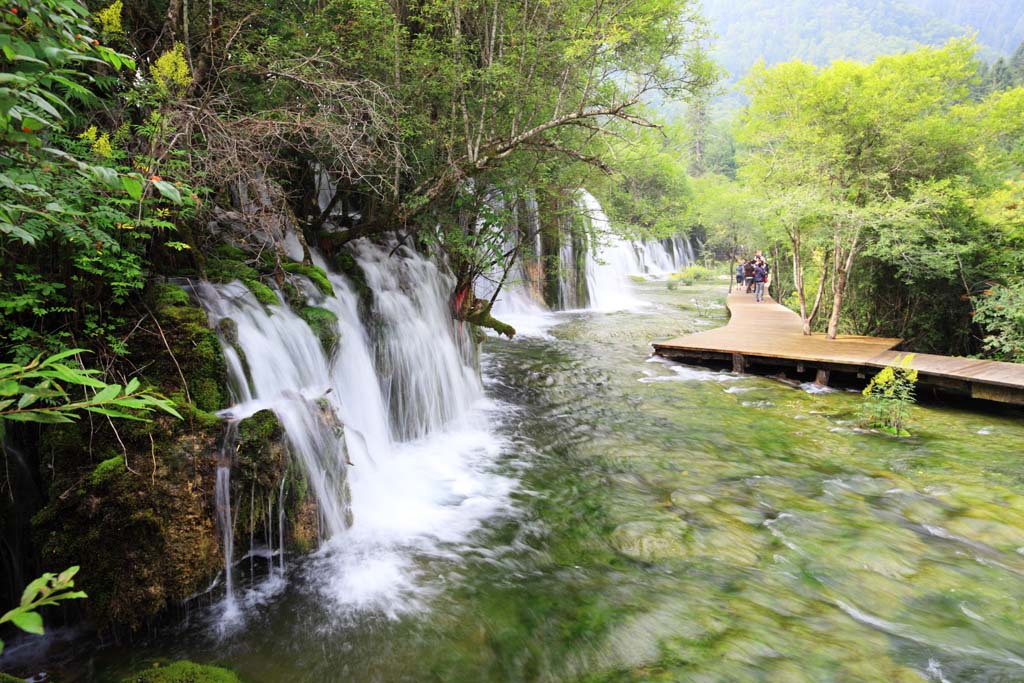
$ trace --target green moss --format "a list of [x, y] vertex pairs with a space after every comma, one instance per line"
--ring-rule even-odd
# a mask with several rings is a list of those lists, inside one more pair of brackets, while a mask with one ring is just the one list
[[280, 302], [274, 291], [269, 287], [257, 279], [243, 279], [242, 282], [253, 294], [260, 303], [267, 306], [278, 305]]
[[25, 679], [15, 677], [5, 673], [0, 672], [0, 683], [24, 683]]
[[116, 455], [99, 463], [89, 477], [90, 483], [94, 486], [102, 485], [106, 481], [126, 471], [122, 455]]
[[218, 338], [215, 332], [209, 328], [207, 315], [203, 309], [192, 304], [184, 292], [177, 290], [185, 297], [170, 293], [166, 285], [156, 285], [150, 295], [154, 313], [164, 334], [150, 340], [149, 347], [138, 349], [151, 363], [145, 370], [146, 378], [164, 394], [169, 395], [182, 391], [182, 376], [188, 381], [188, 393], [198, 408], [205, 411], [214, 411], [226, 407], [228, 399], [226, 370]]
[[299, 311], [306, 305], [306, 298], [290, 281], [285, 281], [282, 286], [282, 290], [286, 303], [292, 310]]
[[122, 683], [240, 683], [238, 676], [230, 670], [213, 666], [196, 664], [192, 662], [181, 660], [166, 666], [161, 666], [133, 674], [122, 679]]
[[244, 420], [239, 424], [239, 449], [244, 454], [261, 449], [273, 440], [278, 439], [283, 435], [283, 429], [275, 414], [271, 411], [266, 409], [257, 412]]
[[158, 283], [153, 286], [152, 297], [157, 307], [159, 308], [171, 306], [187, 306], [191, 305], [190, 297], [186, 291], [180, 287], [168, 284]]
[[299, 312], [300, 317], [306, 322], [317, 336], [326, 352], [330, 353], [339, 341], [338, 318], [333, 312], [323, 308], [311, 306], [305, 306]]
[[246, 255], [241, 249], [228, 245], [221, 245], [216, 248], [206, 261], [206, 277], [212, 281], [219, 282], [258, 280], [260, 275], [259, 271], [248, 264]]
[[301, 275], [306, 277], [313, 282], [324, 295], [329, 296], [333, 296], [334, 292], [333, 288], [325, 272], [320, 268], [314, 265], [309, 265], [293, 262], [282, 264], [282, 269], [289, 273]]
[[507, 336], [510, 340], [516, 333], [515, 328], [508, 324], [496, 319], [490, 314], [491, 306], [483, 302], [485, 305], [470, 310], [463, 319], [468, 322], [479, 327], [491, 329], [499, 334]]

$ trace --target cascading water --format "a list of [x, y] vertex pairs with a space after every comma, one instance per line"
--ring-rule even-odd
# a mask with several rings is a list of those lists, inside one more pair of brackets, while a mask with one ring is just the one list
[[[221, 337], [233, 386], [250, 388], [225, 415], [239, 421], [265, 408], [273, 411], [282, 425], [292, 454], [301, 467], [318, 506], [323, 546], [307, 570], [318, 589], [342, 607], [373, 608], [392, 615], [418, 605], [426, 587], [418, 585], [413, 555], [460, 541], [486, 517], [505, 507], [512, 482], [489, 472], [490, 462], [501, 446], [492, 433], [468, 335], [453, 323], [447, 301], [453, 282], [432, 263], [405, 247], [394, 250], [360, 241], [353, 250], [372, 293], [373, 309], [369, 326], [359, 317], [359, 298], [347, 278], [329, 273], [334, 296], [323, 296], [314, 286], [304, 287], [309, 303], [331, 311], [337, 318], [338, 343], [329, 352], [306, 322], [284, 305], [263, 307], [242, 284], [200, 284], [196, 291], [216, 329], [228, 318], [235, 333]], [[284, 525], [282, 481], [277, 524], [283, 564]], [[229, 488], [224, 474], [224, 510], [230, 510]]]
[[237, 421], [228, 423], [216, 472], [215, 497], [216, 521], [220, 531], [225, 562], [225, 586], [224, 615], [227, 620], [234, 620], [237, 616], [238, 607], [235, 594], [233, 577], [234, 561], [234, 521], [231, 509], [230, 478], [233, 453], [238, 434]]
[[[641, 305], [632, 292], [631, 277], [660, 278], [681, 269], [693, 262], [693, 249], [688, 239], [678, 236], [661, 240], [627, 241], [612, 232], [608, 219], [597, 199], [582, 189], [578, 199], [579, 207], [589, 224], [588, 234], [598, 243], [588, 247], [585, 238], [574, 235], [569, 227], [562, 226], [557, 254], [544, 254], [540, 223], [536, 202], [523, 202], [521, 209], [529, 214], [516, 222], [532, 227], [528, 258], [520, 258], [513, 265], [493, 308], [496, 317], [513, 325], [519, 333], [542, 334], [554, 321], [540, 297], [544, 279], [543, 272], [552, 257], [557, 256], [558, 268], [557, 297], [550, 297], [548, 303], [552, 309], [569, 310], [584, 308], [605, 311], [629, 309]], [[481, 297], [490, 298], [494, 288], [485, 283], [480, 288]], [[501, 277], [499, 272], [491, 274], [494, 281]], [[540, 275], [530, 269], [540, 270]]]
[[636, 307], [640, 303], [630, 291], [630, 277], [664, 276], [692, 262], [692, 249], [687, 241], [680, 237], [668, 239], [668, 247], [661, 241], [629, 242], [618, 237], [610, 230], [608, 219], [596, 198], [584, 189], [580, 197], [581, 206], [590, 218], [592, 229], [604, 242], [597, 251], [596, 258], [592, 250], [588, 250], [586, 268], [587, 285], [591, 309], [609, 311], [622, 310]]

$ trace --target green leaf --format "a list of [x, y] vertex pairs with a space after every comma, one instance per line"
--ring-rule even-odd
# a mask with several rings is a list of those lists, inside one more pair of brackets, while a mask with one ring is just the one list
[[91, 399], [90, 403], [95, 403], [99, 404], [108, 403], [120, 395], [122, 386], [117, 384], [112, 384], [106, 386], [102, 389]]
[[134, 200], [140, 200], [142, 195], [143, 185], [135, 176], [121, 176], [121, 182], [124, 189]]
[[21, 607], [28, 607], [36, 598], [43, 588], [45, 588], [53, 577], [52, 573], [46, 573], [29, 583], [24, 589], [19, 603]]
[[79, 354], [92, 352], [87, 349], [76, 348], [60, 352], [50, 356], [43, 360], [40, 367], [46, 367], [66, 358]]
[[83, 371], [77, 371], [61, 364], [54, 364], [50, 368], [56, 372], [59, 378], [64, 381], [79, 385], [87, 386], [98, 389], [106, 388], [107, 384], [91, 377]]
[[164, 197], [176, 204], [182, 204], [182, 201], [180, 193], [176, 187], [169, 182], [160, 180], [162, 181], [151, 181], [156, 188]]
[[146, 421], [145, 419], [131, 414], [107, 408], [95, 406], [87, 406], [83, 408], [90, 412], [118, 418], [140, 421]]
[[37, 635], [42, 635], [44, 632], [42, 618], [38, 613], [29, 611], [19, 612], [11, 616], [11, 621], [24, 631]]
[[76, 565], [69, 568], [60, 573], [57, 577], [56, 582], [61, 585], [74, 585], [72, 584], [68, 584], [78, 572], [81, 566]]
[[57, 410], [53, 410], [45, 411], [38, 410], [29, 412], [3, 414], [2, 419], [20, 422], [33, 422], [45, 424], [57, 424], [73, 422], [76, 415], [68, 413], [63, 413]]

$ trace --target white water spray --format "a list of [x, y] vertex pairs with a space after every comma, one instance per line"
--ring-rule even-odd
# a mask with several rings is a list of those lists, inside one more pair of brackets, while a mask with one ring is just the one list
[[[198, 294], [214, 325], [230, 317], [238, 333], [221, 342], [239, 361], [227, 363], [233, 385], [252, 388], [242, 401], [225, 412], [233, 419], [242, 419], [262, 409], [271, 409], [283, 426], [292, 455], [300, 463], [318, 507], [324, 545], [308, 570], [318, 589], [344, 609], [375, 609], [391, 615], [419, 606], [430, 588], [418, 577], [414, 555], [446, 553], [445, 547], [461, 542], [486, 517], [506, 508], [511, 482], [488, 471], [501, 445], [491, 432], [468, 333], [453, 322], [447, 302], [453, 282], [432, 263], [404, 247], [394, 250], [363, 242], [353, 249], [373, 296], [369, 324], [360, 319], [360, 301], [353, 286], [341, 275], [329, 274], [335, 296], [324, 296], [311, 286], [305, 289], [311, 303], [337, 315], [338, 344], [328, 353], [308, 325], [285, 305], [263, 307], [242, 284], [200, 285]], [[277, 518], [279, 551], [283, 562], [284, 526], [282, 481]]]

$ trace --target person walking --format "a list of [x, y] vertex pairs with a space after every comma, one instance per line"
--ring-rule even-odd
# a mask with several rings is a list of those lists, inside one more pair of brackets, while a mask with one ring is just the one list
[[763, 260], [755, 263], [753, 276], [755, 301], [759, 303], [763, 301], [765, 285], [768, 275], [768, 271]]
[[739, 289], [743, 285], [744, 279], [744, 270], [746, 262], [747, 261], [743, 260], [738, 263], [735, 274], [736, 288]]
[[748, 259], [744, 264], [744, 271], [745, 293], [751, 293], [753, 288], [754, 268], [754, 263], [753, 259]]

